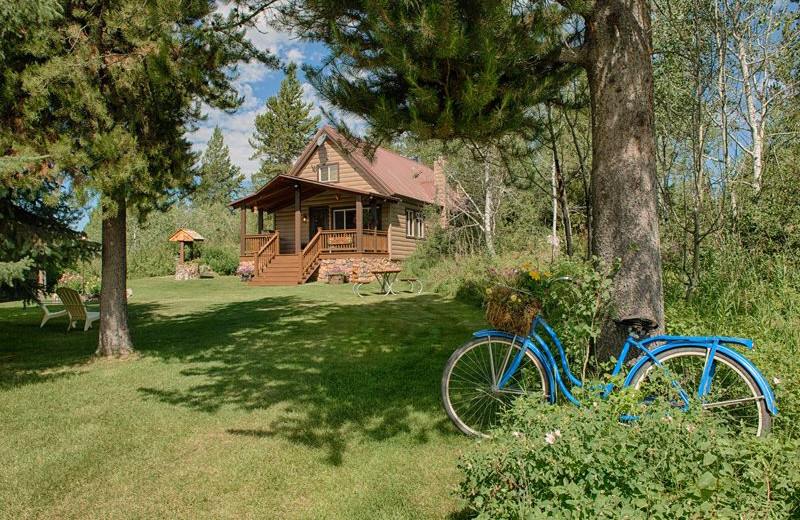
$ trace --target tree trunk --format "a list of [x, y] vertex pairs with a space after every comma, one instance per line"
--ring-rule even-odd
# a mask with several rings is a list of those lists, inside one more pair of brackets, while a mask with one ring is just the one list
[[134, 351], [128, 328], [126, 284], [127, 265], [126, 254], [126, 202], [124, 196], [115, 196], [113, 200], [114, 210], [103, 209], [102, 232], [102, 274], [100, 300], [101, 309], [99, 343], [96, 354], [106, 356], [126, 356]]
[[[652, 68], [651, 57], [650, 1], [646, 0], [610, 0], [598, 2], [588, 21], [587, 57], [586, 66], [591, 95], [593, 156], [592, 166], [593, 254], [609, 264], [620, 258], [622, 265], [615, 278], [614, 313], [621, 318], [639, 317], [656, 321], [663, 329], [664, 321], [659, 231], [658, 227]], [[605, 319], [597, 345], [596, 355], [601, 362], [617, 354], [623, 343], [626, 331], [620, 330], [609, 316]]]
[[484, 167], [484, 186], [485, 190], [483, 220], [483, 229], [485, 241], [488, 253], [493, 258], [496, 254], [494, 239], [494, 224], [495, 212], [494, 189], [494, 178], [491, 169], [491, 163], [487, 157]]
[[[558, 153], [558, 144], [552, 119], [551, 107], [548, 106], [548, 127], [550, 136], [553, 158], [554, 192], [554, 198], [557, 198], [558, 205], [561, 212], [562, 220], [562, 226], [564, 230], [566, 254], [571, 258], [573, 254], [573, 246], [571, 228], [571, 221], [566, 193], [566, 189]], [[556, 235], [555, 229], [553, 229], [554, 243]], [[554, 219], [555, 217], [555, 208], [554, 210]]]

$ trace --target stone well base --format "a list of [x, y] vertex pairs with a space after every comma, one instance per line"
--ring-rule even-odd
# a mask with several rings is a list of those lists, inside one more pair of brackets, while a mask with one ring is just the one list
[[175, 279], [178, 280], [192, 280], [200, 278], [199, 270], [199, 266], [197, 264], [190, 263], [186, 264], [176, 264]]

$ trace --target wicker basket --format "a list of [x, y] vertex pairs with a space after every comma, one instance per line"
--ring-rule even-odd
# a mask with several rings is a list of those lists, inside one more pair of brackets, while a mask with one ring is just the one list
[[510, 308], [507, 302], [513, 292], [511, 289], [493, 288], [492, 298], [487, 298], [485, 315], [488, 322], [493, 328], [511, 333], [520, 336], [525, 337], [529, 334], [531, 325], [541, 309], [541, 302], [535, 301]]

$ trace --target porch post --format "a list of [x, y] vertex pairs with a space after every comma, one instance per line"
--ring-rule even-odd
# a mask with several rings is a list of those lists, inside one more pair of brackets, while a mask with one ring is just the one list
[[263, 210], [259, 208], [257, 211], [258, 211], [258, 234], [262, 234], [263, 232], [264, 224], [264, 214]]
[[240, 256], [244, 256], [246, 252], [246, 243], [247, 221], [247, 208], [243, 206], [240, 212]]
[[356, 248], [358, 253], [363, 253], [363, 212], [362, 195], [356, 195]]
[[301, 197], [300, 186], [298, 183], [295, 187], [295, 220], [294, 224], [295, 238], [295, 253], [301, 253]]
[[377, 201], [373, 196], [371, 202], [371, 211], [373, 223], [373, 251], [377, 253], [378, 251], [378, 247], [377, 234], [378, 226]]
[[182, 266], [184, 263], [184, 243], [182, 240], [180, 243], [180, 260], [179, 262]]

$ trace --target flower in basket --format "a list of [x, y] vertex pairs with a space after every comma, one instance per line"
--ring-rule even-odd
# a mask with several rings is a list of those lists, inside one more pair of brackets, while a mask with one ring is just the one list
[[543, 297], [548, 288], [550, 278], [549, 273], [542, 273], [528, 266], [522, 268], [515, 268], [502, 270], [491, 269], [488, 274], [488, 280], [491, 285], [485, 290], [485, 297], [486, 317], [492, 327], [522, 336], [529, 334], [530, 325], [541, 309]]

